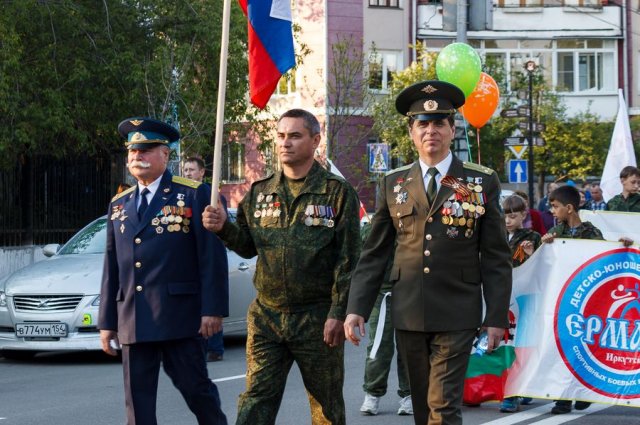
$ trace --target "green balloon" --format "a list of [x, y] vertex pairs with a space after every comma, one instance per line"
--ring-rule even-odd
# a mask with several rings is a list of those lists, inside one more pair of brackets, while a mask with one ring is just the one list
[[470, 46], [464, 43], [452, 43], [444, 48], [439, 54], [436, 61], [436, 71], [438, 79], [455, 85], [462, 90], [466, 98], [473, 92], [480, 78], [481, 72], [481, 59], [475, 50]]

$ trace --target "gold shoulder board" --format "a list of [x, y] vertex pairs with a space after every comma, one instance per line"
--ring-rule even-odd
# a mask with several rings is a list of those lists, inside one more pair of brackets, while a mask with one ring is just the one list
[[173, 176], [172, 178], [172, 182], [186, 186], [193, 188], [197, 188], [203, 183], [193, 180], [189, 179], [179, 176]]
[[388, 176], [398, 172], [403, 171], [410, 169], [413, 165], [413, 163], [388, 171], [385, 175], [386, 176]]
[[137, 185], [134, 185], [118, 194], [117, 194], [112, 198], [111, 202], [113, 202], [117, 200], [130, 193], [136, 189]]
[[464, 162], [463, 164], [464, 168], [469, 169], [489, 175], [491, 175], [494, 171], [490, 168], [486, 167], [482, 165], [471, 162]]

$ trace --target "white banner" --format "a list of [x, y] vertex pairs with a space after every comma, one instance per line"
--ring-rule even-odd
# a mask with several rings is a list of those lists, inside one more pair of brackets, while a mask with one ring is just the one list
[[624, 248], [620, 243], [588, 240], [558, 239], [552, 244], [543, 244], [526, 263], [514, 270], [513, 299], [511, 309], [516, 318], [517, 324], [515, 340], [516, 360], [508, 376], [505, 394], [550, 399], [561, 398], [640, 407], [640, 250], [636, 247]]
[[579, 210], [580, 219], [583, 221], [589, 221], [602, 232], [605, 240], [612, 241], [617, 241], [624, 236], [631, 239], [636, 243], [640, 243], [640, 213], [624, 212], [604, 211]]

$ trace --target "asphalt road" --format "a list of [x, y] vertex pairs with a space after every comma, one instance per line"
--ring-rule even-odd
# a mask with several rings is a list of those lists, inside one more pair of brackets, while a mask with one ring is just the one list
[[[0, 357], [0, 425], [109, 425], [125, 423], [121, 365], [119, 361], [98, 353], [76, 353], [42, 353], [28, 361], [11, 361]], [[500, 425], [523, 424], [554, 425], [566, 423], [585, 425], [635, 425], [640, 423], [640, 413], [637, 409], [596, 405], [583, 412], [556, 416], [549, 413], [552, 404], [545, 400], [535, 400], [533, 405], [524, 407], [523, 411], [513, 414], [499, 413], [497, 403], [487, 403], [478, 408], [463, 408], [464, 425]], [[397, 381], [392, 371], [390, 391], [381, 401], [380, 414], [374, 417], [361, 416], [358, 410], [363, 398], [362, 381], [365, 347], [354, 347], [349, 344], [346, 350], [346, 376], [344, 392], [348, 425], [413, 425], [412, 416], [397, 416]], [[223, 362], [208, 363], [211, 378], [217, 381], [224, 409], [231, 425], [235, 422], [237, 397], [243, 391], [245, 370], [244, 339], [240, 337], [226, 338], [226, 350]], [[287, 388], [277, 421], [277, 425], [298, 425], [310, 423], [308, 402], [298, 370], [294, 365], [289, 378]], [[161, 372], [158, 400], [158, 422], [162, 425], [190, 425], [196, 422], [180, 395], [172, 386], [165, 374]]]

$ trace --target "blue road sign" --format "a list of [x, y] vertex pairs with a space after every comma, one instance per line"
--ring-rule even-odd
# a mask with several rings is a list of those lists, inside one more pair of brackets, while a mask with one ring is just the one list
[[509, 183], [528, 183], [528, 160], [509, 160]]

